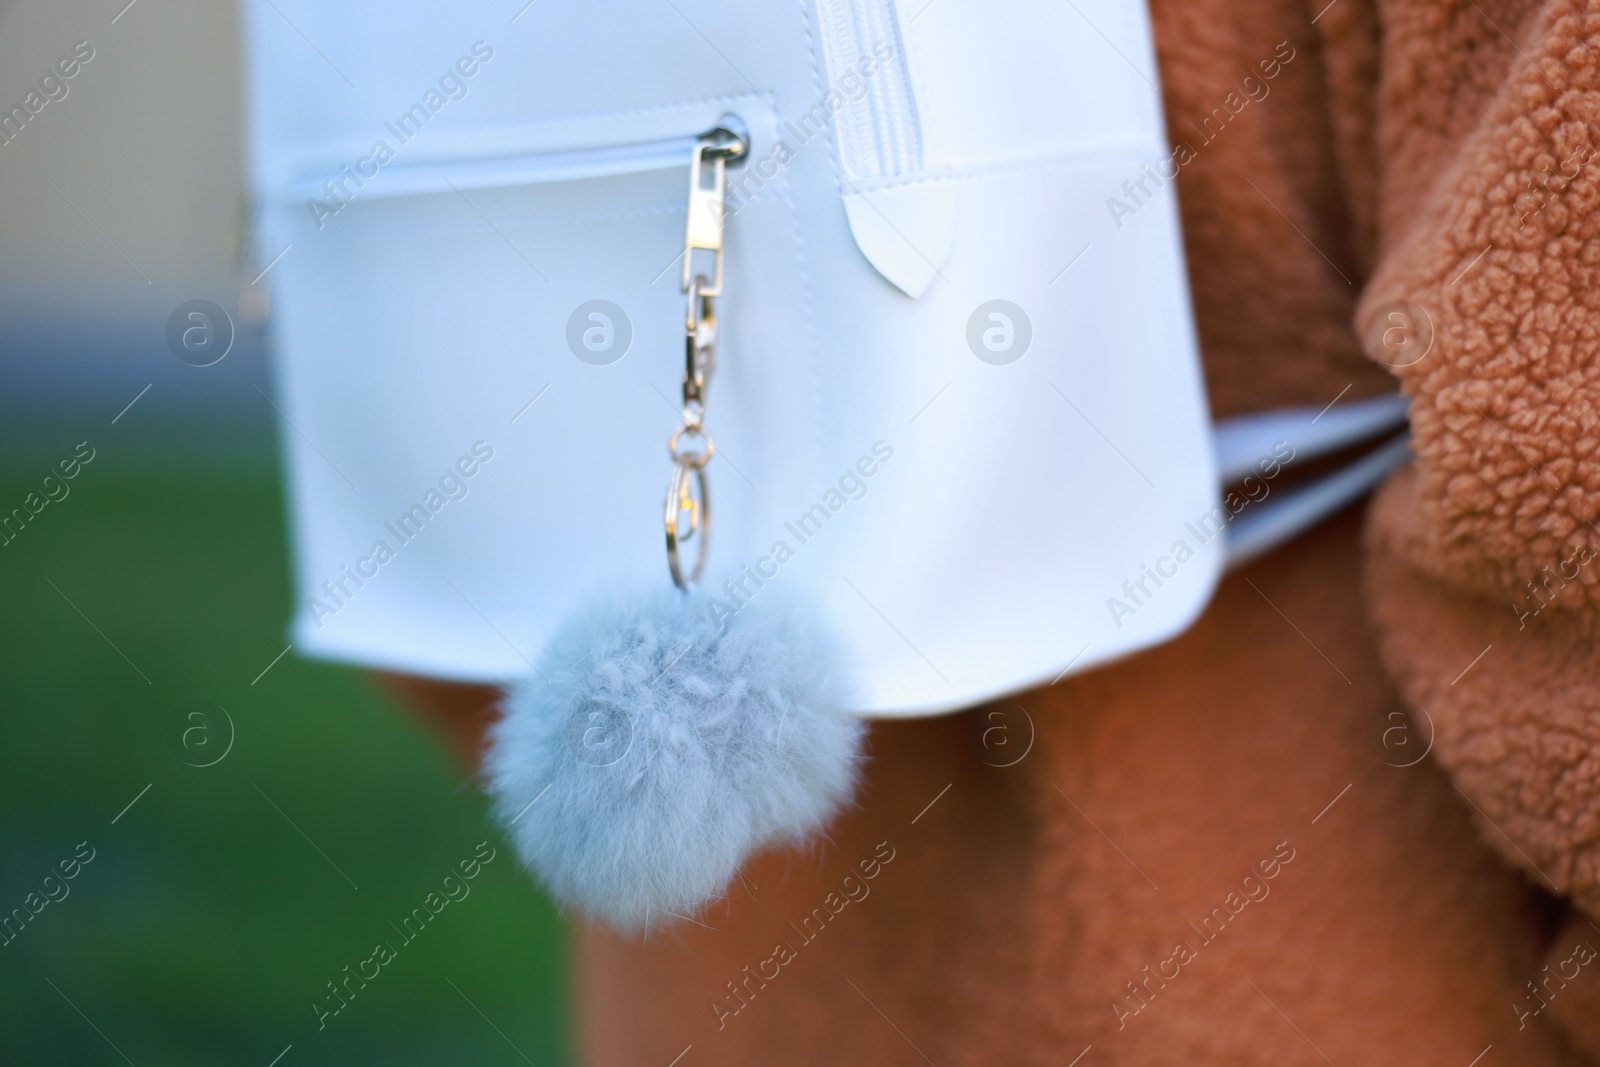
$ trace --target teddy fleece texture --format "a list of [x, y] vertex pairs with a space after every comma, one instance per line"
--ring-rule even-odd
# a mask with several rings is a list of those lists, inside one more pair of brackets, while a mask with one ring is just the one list
[[1208, 388], [1217, 415], [1367, 396], [1400, 386], [1410, 398], [1416, 460], [1374, 498], [1229, 578], [1194, 629], [1152, 652], [959, 717], [873, 726], [859, 805], [838, 819], [825, 849], [758, 856], [731, 897], [695, 926], [641, 940], [591, 927], [575, 937], [582, 1048], [591, 1063], [1129, 1064], [1576, 1064], [1600, 1062], [1600, 1033], [1600, 517], [1600, 0], [1150, 0], [1171, 137], [1186, 138], [1284, 43], [1293, 51], [1265, 97], [1240, 108], [1182, 169], [1177, 184]]

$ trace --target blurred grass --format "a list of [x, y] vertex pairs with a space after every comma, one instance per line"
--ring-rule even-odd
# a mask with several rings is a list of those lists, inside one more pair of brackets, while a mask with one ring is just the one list
[[[287, 656], [251, 684], [284, 647], [289, 598], [282, 498], [272, 445], [262, 432], [224, 425], [142, 432], [134, 411], [117, 424], [88, 415], [0, 428], [0, 514], [7, 513], [85, 438], [97, 451], [63, 500], [49, 504], [0, 555], [0, 915], [10, 913], [84, 840], [97, 851], [60, 902], [48, 904], [0, 953], [0, 1064], [251, 1064], [296, 1067], [313, 1064], [554, 1064], [566, 1061], [562, 924], [489, 823], [479, 794], [426, 729], [383, 699], [359, 672]], [[215, 766], [194, 768], [180, 758], [181, 706], [196, 699], [222, 706], [233, 720], [234, 746]], [[392, 929], [485, 839], [498, 851], [460, 902], [450, 904], [408, 945]], [[348, 963], [353, 970], [383, 940], [399, 948], [398, 956], [320, 1031], [313, 1008]]]

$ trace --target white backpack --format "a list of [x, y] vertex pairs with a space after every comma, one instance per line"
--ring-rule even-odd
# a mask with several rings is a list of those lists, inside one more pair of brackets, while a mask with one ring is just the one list
[[333, 7], [247, 2], [258, 262], [270, 267], [279, 403], [295, 430], [287, 436], [300, 604], [293, 637], [298, 650], [436, 677], [499, 682], [521, 675], [554, 623], [600, 582], [621, 575], [663, 582], [660, 504], [684, 361], [682, 261], [689, 168], [697, 136], [734, 118], [749, 132], [748, 156], [727, 172], [724, 291], [706, 423], [715, 440], [712, 572], [734, 582], [730, 607], [776, 581], [818, 598], [856, 656], [860, 712], [923, 713], [969, 706], [1159, 642], [1183, 630], [1203, 608], [1225, 562], [1217, 527], [1218, 475], [1197, 358], [1147, 16], [1137, 1], [819, 0], [814, 6], [588, 0], [571, 6], [367, 1]]
[[[814, 0], [790, 5], [698, 0], [599, 0], [553, 3], [246, 0], [258, 287], [270, 284], [300, 601], [292, 640], [300, 652], [448, 679], [515, 684], [487, 766], [496, 807], [522, 854], [558, 896], [631, 927], [711, 900], [754, 849], [811, 833], [849, 796], [860, 761], [860, 715], [920, 715], [969, 707], [1168, 640], [1199, 616], [1227, 563], [1259, 554], [1356, 496], [1406, 455], [1403, 437], [1321, 482], [1290, 493], [1273, 482], [1287, 464], [1398, 426], [1399, 398], [1209, 424], [1191, 317], [1174, 194], [1181, 158], [1165, 141], [1148, 18], [1142, 0]], [[694, 597], [668, 603], [663, 534], [674, 579], [692, 586], [708, 548], [711, 562]], [[809, 601], [833, 642], [776, 607]]]

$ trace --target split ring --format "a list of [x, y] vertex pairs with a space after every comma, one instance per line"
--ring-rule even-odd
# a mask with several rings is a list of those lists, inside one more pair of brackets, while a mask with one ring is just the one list
[[[710, 454], [710, 442], [707, 438], [708, 450], [704, 456], [677, 457], [665, 500], [664, 522], [669, 570], [674, 583], [680, 589], [687, 590], [701, 578], [707, 559], [711, 514], [704, 465]], [[682, 571], [679, 550], [680, 545], [692, 539], [698, 539], [693, 569], [686, 579]], [[690, 503], [688, 529], [681, 534], [679, 524], [685, 510], [683, 506], [685, 499]], [[689, 494], [691, 474], [694, 479], [698, 498]]]
[[[674, 462], [698, 470], [703, 469], [715, 453], [715, 445], [711, 438], [701, 426], [685, 425], [671, 435], [668, 443], [670, 455]], [[686, 433], [702, 438], [706, 445], [702, 452], [679, 452], [678, 443], [681, 436]]]

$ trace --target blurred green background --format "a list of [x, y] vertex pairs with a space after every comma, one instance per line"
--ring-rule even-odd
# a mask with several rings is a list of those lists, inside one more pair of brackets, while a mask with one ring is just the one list
[[[0, 513], [20, 504], [57, 462], [87, 440], [96, 456], [0, 555], [0, 910], [17, 908], [82, 841], [95, 850], [61, 901], [48, 904], [0, 950], [0, 1064], [267, 1064], [292, 1044], [279, 1064], [557, 1064], [565, 1061], [562, 925], [488, 821], [481, 796], [424, 726], [387, 702], [361, 673], [288, 655], [256, 680], [284, 647], [289, 595], [281, 493], [270, 421], [229, 419], [183, 425], [149, 418], [142, 401], [111, 425], [116, 409], [7, 421], [0, 433]], [[321, 1031], [311, 1004], [327, 997], [326, 983], [369, 956], [378, 941], [401, 944], [392, 928], [485, 839], [498, 851], [461, 901], [450, 904]], [[219, 761], [229, 726], [217, 714], [183, 747], [183, 707], [196, 699], [222, 707], [232, 721], [233, 745]]]
[[[567, 1060], [562, 924], [494, 832], [479, 793], [430, 732], [353, 670], [284, 656], [290, 599], [277, 435], [293, 433], [266, 400], [275, 392], [261, 332], [267, 285], [247, 284], [238, 16], [234, 4], [212, 0], [0, 0], [0, 107], [15, 105], [76, 41], [92, 44], [96, 57], [0, 154], [0, 516], [17, 506], [84, 440], [96, 457], [0, 554], [0, 917], [43, 897], [44, 879], [84, 841], [95, 858], [0, 949], [0, 1064], [260, 1065], [359, 1064], [557, 1064]], [[346, 965], [357, 968], [484, 839], [499, 851], [459, 903], [451, 903], [321, 1030], [313, 1008]], [[167, 349], [166, 324], [177, 305], [201, 297], [221, 305], [239, 326], [233, 350], [215, 367], [190, 367]], [[195, 700], [226, 709], [203, 721], [182, 718]]]

